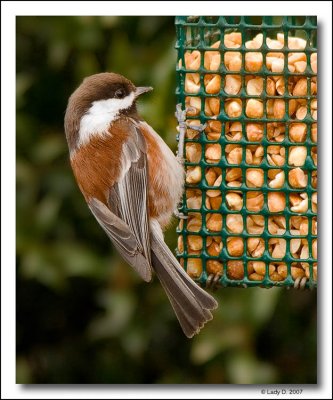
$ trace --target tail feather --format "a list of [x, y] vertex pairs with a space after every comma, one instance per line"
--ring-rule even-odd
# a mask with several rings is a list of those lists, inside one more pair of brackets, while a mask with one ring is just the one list
[[193, 337], [193, 335], [199, 332], [206, 322], [212, 319], [212, 315], [210, 310], [215, 309], [218, 305], [214, 298], [197, 285], [186, 273], [182, 268], [159, 234], [153, 231], [151, 237], [152, 259], [152, 264], [157, 276], [166, 292], [177, 317], [184, 332], [187, 337]]
[[177, 264], [175, 265], [173, 264], [178, 275], [180, 275], [184, 282], [190, 289], [198, 300], [200, 301], [200, 303], [204, 309], [216, 309], [218, 305], [218, 304], [214, 298], [205, 291], [198, 285], [194, 283], [192, 279], [191, 279], [180, 265], [173, 255], [174, 260]]
[[[190, 338], [194, 336], [194, 334], [198, 333], [205, 323], [198, 324], [198, 319], [193, 318], [182, 306], [182, 305], [178, 303], [176, 299], [171, 293], [165, 285], [161, 282], [168, 296], [169, 300], [178, 319], [182, 328], [182, 329], [186, 336]], [[212, 315], [209, 310], [203, 310], [204, 313], [205, 321], [208, 321], [212, 319]]]

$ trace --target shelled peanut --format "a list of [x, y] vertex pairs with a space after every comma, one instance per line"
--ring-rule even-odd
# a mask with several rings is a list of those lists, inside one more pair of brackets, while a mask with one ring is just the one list
[[[263, 55], [264, 34], [260, 33], [245, 43], [245, 51], [237, 51], [242, 45], [242, 35], [239, 31], [224, 34], [223, 50], [220, 41], [215, 42], [210, 49], [187, 51], [184, 56], [185, 68], [190, 71], [185, 74], [185, 104], [187, 108], [187, 142], [185, 146], [186, 160], [191, 164], [186, 167], [186, 204], [190, 212], [186, 231], [201, 234], [202, 225], [212, 236], [203, 237], [187, 234], [186, 247], [190, 262], [186, 265], [188, 273], [194, 277], [200, 276], [203, 267], [201, 258], [189, 255], [200, 255], [205, 249], [213, 258], [206, 261], [207, 273], [223, 273], [224, 267], [219, 258], [224, 244], [224, 254], [237, 258], [243, 257], [257, 259], [249, 261], [234, 259], [225, 262], [226, 275], [231, 279], [243, 279], [245, 267], [248, 279], [262, 281], [266, 275], [276, 282], [286, 279], [289, 270], [293, 279], [310, 276], [308, 258], [316, 258], [316, 242], [309, 243], [308, 235], [317, 235], [317, 216], [307, 216], [308, 211], [317, 213], [317, 146], [317, 53], [305, 54], [306, 40], [278, 33], [276, 38], [265, 38], [269, 51]], [[295, 261], [288, 267], [284, 260], [288, 252]], [[206, 122], [203, 133], [190, 127]], [[318, 266], [314, 262], [311, 276], [316, 279]], [[266, 230], [273, 236], [265, 239], [259, 236]], [[271, 257], [272, 262], [261, 261], [264, 254]], [[287, 209], [294, 214], [286, 219], [283, 213]], [[264, 208], [270, 212], [269, 216], [260, 215]], [[227, 211], [227, 216], [220, 213], [223, 205]], [[285, 233], [291, 234], [296, 238], [282, 237]], [[222, 240], [222, 231], [229, 235]], [[313, 190], [309, 196], [307, 190], [310, 186]], [[244, 238], [244, 232], [253, 236]], [[259, 76], [265, 66], [266, 72]], [[223, 65], [226, 71], [221, 73]], [[203, 113], [206, 118], [201, 120]]]

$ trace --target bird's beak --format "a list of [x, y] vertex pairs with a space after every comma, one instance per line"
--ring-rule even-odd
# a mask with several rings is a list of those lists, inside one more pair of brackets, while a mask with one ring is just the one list
[[135, 94], [135, 98], [139, 97], [142, 94], [153, 90], [153, 88], [151, 87], [137, 87], [134, 93]]

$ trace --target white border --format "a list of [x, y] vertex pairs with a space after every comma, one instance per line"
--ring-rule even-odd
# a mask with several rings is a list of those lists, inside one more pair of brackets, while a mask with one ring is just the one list
[[321, 230], [321, 267], [326, 270], [319, 272], [322, 276], [318, 292], [320, 313], [318, 343], [320, 352], [318, 374], [318, 385], [304, 386], [303, 395], [293, 398], [331, 398], [332, 394], [331, 378], [332, 374], [332, 247], [331, 243], [332, 237], [332, 162], [332, 111], [332, 1], [286, 1], [246, 2], [242, 1], [196, 2], [171, 1], [111, 2], [7, 2], [2, 2], [1, 29], [2, 80], [1, 159], [2, 218], [1, 225], [2, 234], [1, 271], [2, 276], [1, 287], [2, 313], [1, 362], [2, 398], [8, 399], [15, 398], [135, 398], [141, 399], [160, 398], [265, 398], [260, 392], [260, 387], [254, 386], [236, 387], [225, 385], [176, 387], [168, 386], [120, 386], [116, 385], [90, 386], [31, 386], [27, 388], [15, 384], [15, 15], [22, 15], [209, 15], [243, 15], [318, 15], [320, 42], [320, 78], [321, 84], [320, 107], [321, 157], [320, 164], [321, 174], [319, 182], [321, 186]]

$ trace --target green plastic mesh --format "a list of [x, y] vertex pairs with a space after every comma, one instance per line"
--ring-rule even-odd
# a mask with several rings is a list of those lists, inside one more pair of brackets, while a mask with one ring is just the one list
[[[177, 256], [187, 272], [199, 283], [205, 287], [212, 276], [216, 277], [218, 286], [260, 286], [264, 287], [281, 286], [295, 286], [295, 280], [310, 288], [316, 287], [317, 277], [317, 142], [316, 79], [317, 33], [317, 17], [199, 17], [177, 16], [175, 20], [177, 37], [176, 48], [178, 52], [176, 93], [183, 110], [191, 105], [186, 114], [185, 162], [186, 176], [185, 190], [180, 210], [188, 219], [181, 220], [177, 229], [178, 235]], [[249, 99], [259, 100], [263, 107], [262, 115], [252, 118], [247, 115], [247, 103]], [[248, 88], [248, 81], [257, 77], [263, 78], [261, 95], [254, 95]], [[296, 146], [307, 149], [301, 165], [293, 165], [291, 154]], [[236, 76], [242, 85], [237, 93], [228, 87], [228, 94], [224, 89], [228, 75]], [[297, 168], [302, 176], [302, 187], [294, 187], [288, 173]], [[258, 70], [252, 68], [249, 53], [262, 53], [262, 67]], [[299, 95], [291, 90], [300, 79], [305, 77], [306, 93]], [[277, 171], [284, 173], [284, 182], [281, 187], [274, 188], [270, 185]], [[250, 170], [256, 170], [263, 174], [263, 182], [252, 184], [248, 174]], [[241, 108], [239, 115], [233, 116], [228, 110], [231, 99], [236, 99]], [[276, 118], [274, 106], [276, 99], [284, 100], [283, 117]], [[240, 32], [242, 42], [234, 46], [227, 40], [231, 32]], [[261, 136], [250, 139], [250, 124], [257, 124], [262, 129]], [[254, 39], [258, 34], [262, 34], [262, 43], [260, 49], [244, 44]], [[241, 65], [234, 68], [228, 60], [234, 51], [240, 55]], [[270, 201], [276, 194], [282, 202], [283, 209], [273, 210]], [[231, 192], [236, 193], [242, 204], [235, 210], [229, 196]], [[283, 69], [271, 66], [272, 56], [284, 59]], [[213, 144], [220, 153], [219, 159], [209, 159], [209, 150]], [[208, 84], [215, 76], [218, 89], [209, 94]], [[234, 147], [240, 157], [235, 165], [229, 157]], [[295, 37], [305, 39], [305, 46], [295, 49]], [[190, 125], [207, 124], [203, 132], [192, 130]], [[220, 110], [214, 114], [210, 105], [212, 97]], [[208, 170], [215, 178], [220, 176], [213, 184], [208, 182]], [[258, 207], [251, 203], [250, 196], [258, 198]], [[213, 71], [209, 60], [214, 56], [216, 62]], [[273, 49], [277, 43], [277, 33], [280, 37], [280, 48]], [[296, 123], [300, 131], [304, 130], [304, 135], [297, 136]], [[275, 92], [268, 89], [275, 82]], [[290, 63], [292, 55], [298, 61]], [[234, 231], [242, 221], [240, 230]], [[277, 93], [277, 81], [281, 84]], [[232, 181], [233, 172], [237, 183]], [[214, 199], [208, 196], [213, 193]]]

